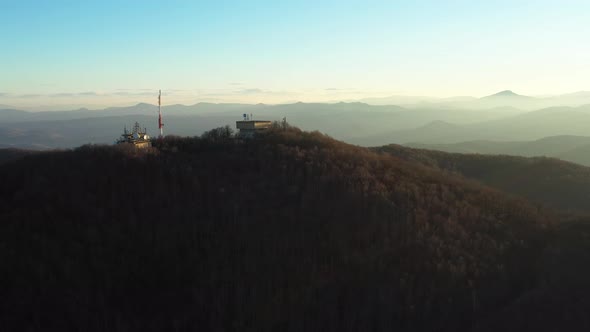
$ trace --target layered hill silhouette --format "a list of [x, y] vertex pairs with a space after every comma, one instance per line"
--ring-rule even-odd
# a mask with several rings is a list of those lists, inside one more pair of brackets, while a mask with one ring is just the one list
[[[494, 112], [477, 112], [453, 109], [443, 110], [427, 108], [419, 109], [409, 109], [397, 106], [374, 106], [361, 103], [299, 103], [280, 105], [215, 104], [201, 103], [192, 106], [172, 105], [163, 107], [167, 133], [185, 136], [200, 134], [213, 127], [231, 125], [245, 114], [253, 114], [254, 119], [280, 120], [285, 117], [307, 130], [320, 130], [340, 139], [363, 137], [378, 132], [419, 127], [435, 119], [460, 124], [466, 124], [478, 121], [497, 119], [520, 112], [516, 109], [499, 109]], [[34, 146], [49, 148], [69, 148], [90, 143], [111, 143], [120, 135], [124, 124], [132, 125], [135, 120], [147, 127], [149, 133], [157, 133], [157, 106], [148, 104], [140, 104], [130, 107], [120, 107], [97, 110], [83, 109], [72, 111], [32, 112], [13, 110], [0, 110], [0, 142], [5, 145], [17, 148], [28, 148]]]
[[360, 100], [369, 104], [378, 105], [398, 105], [406, 107], [432, 107], [440, 109], [460, 109], [481, 110], [490, 109], [498, 107], [511, 107], [531, 111], [544, 108], [568, 106], [573, 107], [590, 104], [590, 92], [584, 91], [560, 95], [540, 97], [527, 96], [516, 93], [511, 90], [505, 90], [491, 95], [478, 98], [467, 96], [462, 96], [446, 98], [438, 98], [422, 96], [393, 96], [381, 98], [368, 98]]
[[[590, 109], [585, 98], [590, 102], [590, 94], [582, 92], [556, 98], [539, 98], [523, 96], [508, 90], [482, 98], [450, 98], [454, 102], [461, 101], [461, 105], [421, 102], [405, 105], [372, 105], [358, 102], [318, 103], [297, 103], [277, 105], [223, 104], [201, 103], [193, 105], [167, 105], [163, 107], [167, 134], [186, 136], [201, 134], [209, 128], [230, 125], [242, 118], [242, 114], [252, 114], [253, 118], [275, 121], [285, 118], [306, 130], [319, 130], [337, 139], [364, 146], [381, 146], [387, 144], [452, 144], [474, 141], [487, 141], [510, 142], [531, 141], [553, 136], [588, 136], [586, 123], [590, 123]], [[143, 103], [128, 107], [115, 107], [98, 110], [81, 109], [70, 111], [33, 112], [11, 109], [0, 110], [0, 147], [32, 149], [70, 148], [85, 144], [111, 144], [121, 134], [123, 125], [131, 126], [136, 120], [146, 127], [149, 133], [157, 133], [157, 106]], [[469, 102], [479, 103], [469, 106]]]
[[586, 166], [590, 166], [590, 137], [586, 136], [571, 136], [565, 135], [548, 137], [533, 141], [519, 141], [515, 142], [487, 141], [484, 140], [463, 142], [451, 144], [430, 144], [410, 143], [405, 146], [417, 148], [459, 153], [473, 153], [497, 155], [508, 155], [532, 157], [535, 156], [544, 156], [557, 158]]
[[[154, 149], [138, 151], [125, 146], [84, 146], [73, 150], [27, 155], [0, 165], [0, 288], [4, 290], [0, 302], [0, 325], [6, 330], [125, 330], [354, 331], [474, 331], [486, 331], [500, 326], [521, 327], [520, 317], [536, 314], [532, 306], [542, 304], [545, 309], [535, 322], [544, 327], [579, 321], [582, 308], [569, 305], [575, 295], [561, 291], [563, 297], [550, 303], [545, 300], [560, 291], [555, 280], [568, 281], [560, 286], [580, 287], [575, 278], [564, 278], [573, 267], [566, 264], [553, 265], [552, 248], [567, 248], [584, 264], [588, 259], [580, 253], [586, 242], [563, 241], [573, 233], [556, 215], [543, 208], [448, 171], [442, 167], [392, 153], [381, 153], [339, 142], [317, 132], [274, 129], [256, 139], [246, 141], [233, 139], [230, 128], [219, 128], [194, 138], [167, 137], [154, 143]], [[546, 315], [549, 310], [559, 308], [561, 315]]]
[[[376, 146], [393, 143], [400, 144], [413, 144], [417, 143], [428, 144], [452, 144], [470, 141], [486, 140], [502, 142], [538, 140], [549, 136], [588, 136], [588, 127], [586, 123], [590, 123], [590, 105], [577, 107], [553, 107], [487, 121], [476, 122], [468, 124], [458, 124], [451, 121], [432, 121], [420, 127], [376, 133], [352, 140], [353, 143], [368, 146]], [[436, 130], [431, 130], [431, 126], [436, 126]], [[442, 122], [446, 126], [440, 126]]]
[[434, 150], [412, 149], [396, 145], [389, 145], [373, 149], [382, 153], [386, 153], [408, 161], [439, 169], [452, 174], [458, 174], [486, 185], [527, 199], [532, 202], [546, 206], [564, 212], [576, 214], [590, 214], [590, 207], [587, 202], [590, 195], [590, 168], [553, 158], [541, 157], [527, 158], [515, 156], [449, 153]]

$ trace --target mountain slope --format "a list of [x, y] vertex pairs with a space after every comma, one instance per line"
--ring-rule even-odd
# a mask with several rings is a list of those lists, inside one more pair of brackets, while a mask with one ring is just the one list
[[590, 168], [556, 159], [539, 157], [535, 158], [527, 158], [512, 156], [502, 156], [450, 153], [428, 150], [410, 149], [396, 145], [389, 145], [383, 147], [375, 148], [376, 151], [389, 154], [403, 159], [465, 176], [497, 189], [524, 197], [534, 202], [562, 211], [572, 213], [590, 213], [588, 202], [590, 198]]
[[0, 288], [5, 290], [0, 300], [0, 325], [9, 330], [24, 328], [32, 330], [186, 330], [299, 331], [418, 330], [467, 331], [537, 285], [536, 269], [551, 222], [549, 215], [525, 202], [436, 169], [338, 142], [318, 133], [306, 133], [294, 130], [272, 131], [256, 140], [242, 142], [226, 136], [223, 130], [205, 134], [203, 138], [186, 139], [171, 137], [156, 142], [156, 148], [142, 152], [120, 147], [84, 147], [71, 151], [43, 153], [0, 165], [0, 248]]
[[533, 156], [544, 156], [553, 157], [587, 166], [590, 166], [590, 137], [584, 136], [554, 136], [552, 137], [547, 137], [534, 141], [507, 142], [489, 141], [473, 141], [450, 144], [425, 144], [415, 143], [406, 145], [415, 148], [435, 150], [448, 152], [465, 153], [497, 154], [532, 157]]

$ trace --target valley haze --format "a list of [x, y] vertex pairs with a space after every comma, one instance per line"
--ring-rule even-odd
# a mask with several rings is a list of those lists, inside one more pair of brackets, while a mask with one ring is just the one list
[[[401, 96], [345, 102], [321, 103], [257, 104], [222, 103], [199, 103], [192, 105], [166, 104], [166, 91], [163, 96], [164, 104], [162, 108], [166, 122], [166, 133], [170, 135], [190, 136], [199, 135], [210, 128], [227, 125], [233, 127], [243, 113], [253, 114], [254, 118], [277, 121], [283, 118], [305, 130], [318, 130], [350, 143], [366, 146], [376, 146], [394, 143], [453, 152], [507, 154], [526, 156], [550, 156], [590, 166], [590, 159], [581, 151], [590, 150], [588, 124], [590, 120], [590, 92], [580, 92], [550, 97], [535, 97], [520, 95], [508, 89], [482, 98], [468, 97], [438, 98]], [[70, 148], [86, 144], [112, 144], [124, 127], [137, 121], [148, 129], [148, 133], [157, 133], [157, 104], [140, 103], [133, 106], [90, 110], [85, 108], [67, 111], [25, 111], [4, 106], [0, 113], [0, 147], [35, 149]], [[142, 100], [155, 100], [155, 96], [150, 96]], [[536, 142], [537, 148], [530, 148]]]

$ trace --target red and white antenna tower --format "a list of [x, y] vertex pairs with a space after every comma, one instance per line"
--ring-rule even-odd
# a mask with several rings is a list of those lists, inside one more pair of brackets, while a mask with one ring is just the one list
[[160, 131], [160, 137], [163, 137], [163, 127], [164, 125], [162, 121], [161, 104], [161, 90], [159, 90], [158, 102], [159, 110], [158, 126]]

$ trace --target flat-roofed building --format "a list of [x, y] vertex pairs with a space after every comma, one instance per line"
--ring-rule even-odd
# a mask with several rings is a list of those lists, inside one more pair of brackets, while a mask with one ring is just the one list
[[245, 120], [241, 121], [236, 121], [236, 127], [239, 131], [239, 137], [250, 138], [262, 131], [269, 129], [272, 125], [272, 121], [260, 120]]

